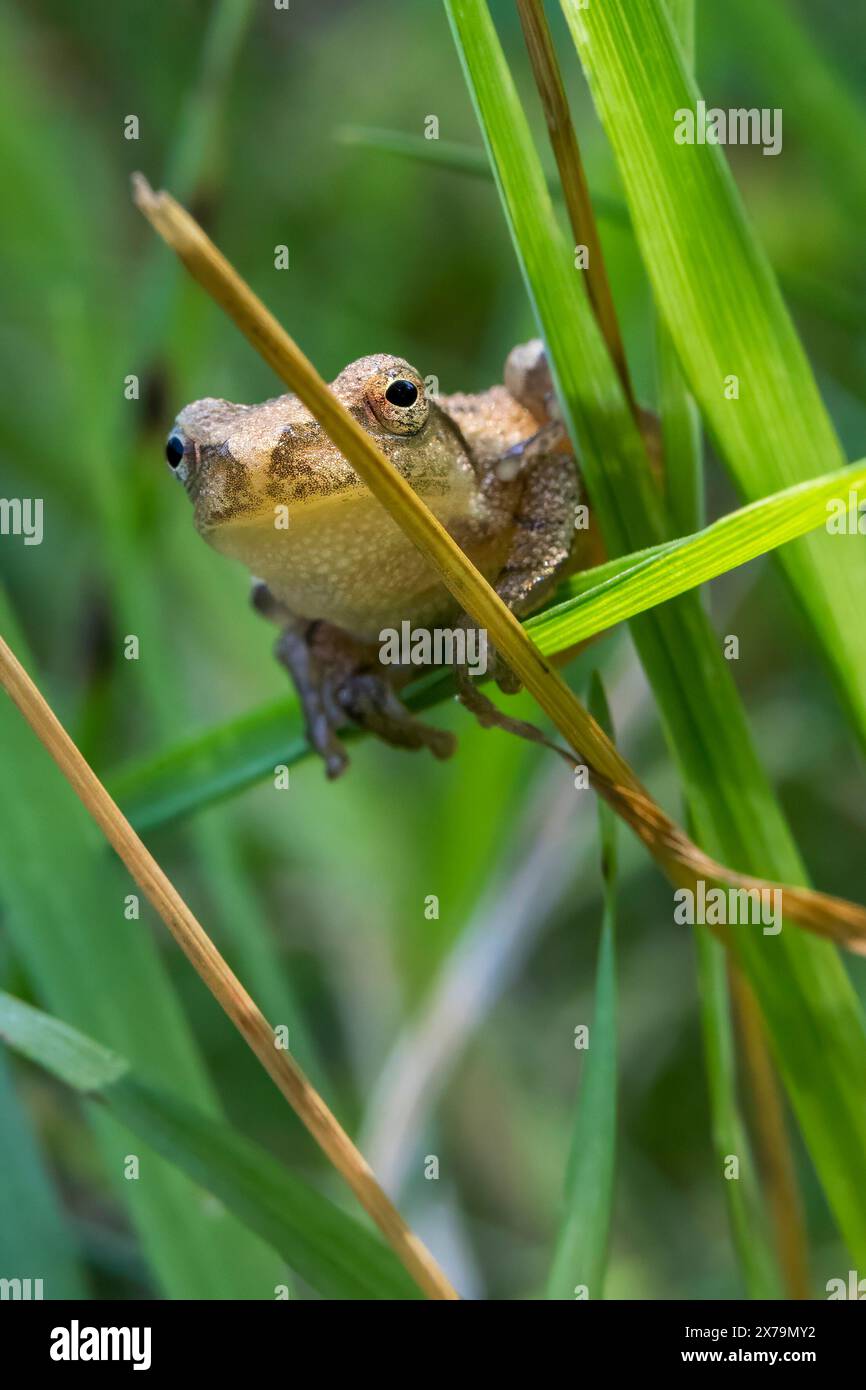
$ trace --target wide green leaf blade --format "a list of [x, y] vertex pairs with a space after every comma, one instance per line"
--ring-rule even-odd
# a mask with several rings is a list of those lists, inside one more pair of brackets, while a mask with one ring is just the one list
[[[776, 1298], [782, 1295], [782, 1281], [769, 1233], [769, 1220], [749, 1138], [739, 1107], [737, 1069], [728, 974], [728, 955], [722, 943], [701, 931], [695, 936], [702, 1030], [716, 1172], [723, 1172], [731, 1154], [739, 1156], [739, 1180], [724, 1181], [723, 1188], [734, 1247], [746, 1290], [752, 1298]], [[696, 531], [704, 522], [704, 491], [702, 438], [695, 405], [685, 383], [670, 336], [663, 324], [657, 322], [657, 349], [660, 405], [664, 446], [666, 494], [679, 528]], [[690, 65], [694, 60], [694, 0], [669, 0], [669, 11]]]
[[856, 521], [859, 500], [866, 492], [866, 463], [794, 487], [729, 514], [693, 536], [665, 546], [629, 566], [628, 557], [613, 562], [614, 576], [587, 590], [583, 587], [592, 580], [592, 570], [580, 576], [578, 587], [585, 591], [526, 623], [544, 653], [556, 652], [685, 592], [828, 522], [829, 504], [837, 504]]
[[[279, 1253], [301, 1277], [325, 1297], [344, 1299], [420, 1299], [420, 1292], [390, 1250], [370, 1232], [310, 1186], [290, 1174], [267, 1151], [177, 1097], [142, 1082], [123, 1059], [71, 1027], [5, 993], [0, 993], [0, 1039], [76, 1091], [102, 1104], [155, 1151], [217, 1197], [241, 1221]], [[274, 1286], [255, 1289], [255, 1295], [264, 1298], [275, 1296]]]
[[701, 1002], [701, 1021], [712, 1124], [713, 1150], [718, 1173], [723, 1173], [726, 1162], [734, 1155], [739, 1159], [739, 1179], [723, 1182], [733, 1242], [746, 1288], [751, 1298], [778, 1298], [782, 1296], [781, 1282], [770, 1244], [766, 1213], [762, 1203], [752, 1149], [742, 1118], [737, 1098], [737, 1068], [727, 975], [727, 954], [723, 946], [705, 933], [699, 933], [696, 940]]
[[[216, 1096], [161, 959], [145, 911], [140, 920], [126, 920], [125, 899], [136, 887], [106, 851], [104, 844], [69, 786], [8, 698], [0, 702], [0, 747], [3, 759], [4, 793], [0, 800], [0, 900], [6, 933], [40, 1003], [128, 1057], [149, 1078], [182, 1091], [191, 1103], [215, 1110]], [[271, 1252], [230, 1217], [205, 1210], [199, 1192], [180, 1174], [153, 1154], [147, 1183], [123, 1180], [124, 1141], [115, 1121], [105, 1114], [94, 1117], [104, 1164], [118, 1197], [126, 1203], [160, 1287], [171, 1297], [243, 1298], [273, 1284], [274, 1260]], [[25, 665], [32, 665], [4, 594], [0, 588], [0, 629]]]
[[[603, 909], [595, 987], [594, 1013], [580, 1084], [566, 1182], [564, 1215], [558, 1234], [547, 1287], [548, 1299], [574, 1300], [578, 1289], [593, 1300], [602, 1296], [613, 1201], [617, 1108], [617, 998], [615, 940], [617, 885], [616, 879], [617, 831], [616, 816], [602, 800], [598, 800], [603, 888]], [[588, 708], [609, 735], [613, 731], [601, 679], [594, 675]]]
[[[583, 473], [609, 552], [614, 555], [671, 540], [674, 526], [654, 485], [643, 447], [556, 219], [527, 123], [483, 0], [448, 0], [446, 6], [496, 175], [513, 240], [551, 360], [566, 421], [579, 450]], [[729, 668], [705, 614], [694, 596], [685, 596], [632, 621], [632, 634], [658, 701], [669, 743], [679, 766], [700, 841], [707, 850], [737, 868], [784, 881], [804, 881], [805, 872], [787, 826], [758, 759]], [[866, 1148], [866, 1035], [860, 1006], [836, 951], [788, 927], [775, 938], [759, 938], [746, 927], [728, 927], [730, 939], [758, 995], [779, 1065], [811, 1153], [840, 1227], [857, 1259], [866, 1259], [866, 1200], [861, 1179]]]
[[51, 1177], [46, 1169], [26, 1111], [16, 1095], [13, 1079], [5, 1058], [0, 1057], [0, 1230], [0, 1275], [5, 1278], [42, 1279], [42, 1296], [47, 1299], [80, 1299], [86, 1297], [85, 1282], [77, 1261], [72, 1237]]
[[[139, 834], [190, 815], [204, 807], [235, 795], [272, 774], [277, 765], [291, 766], [310, 753], [296, 696], [274, 701], [180, 743], [162, 753], [124, 769], [108, 780], [109, 789]], [[414, 711], [424, 710], [455, 691], [451, 676], [438, 672], [420, 678], [405, 699]], [[348, 727], [340, 736], [350, 741], [359, 735], [357, 730]]]
[[[832, 470], [844, 463], [843, 453], [767, 258], [750, 225], [725, 156], [717, 144], [675, 142], [675, 112], [695, 111], [702, 94], [691, 74], [662, 0], [611, 0], [583, 7], [575, 0], [561, 0], [600, 115], [616, 155], [636, 235], [656, 299], [692, 391], [716, 445], [744, 497], [751, 500], [813, 476], [817, 469]], [[780, 559], [829, 664], [860, 738], [866, 743], [866, 645], [849, 619], [866, 587], [866, 547], [861, 540], [815, 533], [783, 550]]]

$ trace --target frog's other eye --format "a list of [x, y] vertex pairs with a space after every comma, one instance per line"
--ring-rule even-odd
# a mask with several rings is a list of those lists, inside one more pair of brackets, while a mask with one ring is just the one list
[[178, 433], [173, 433], [167, 441], [165, 450], [167, 462], [172, 469], [176, 470], [184, 456], [185, 446], [183, 438]]
[[420, 380], [405, 376], [396, 377], [386, 373], [380, 373], [366, 383], [366, 398], [378, 421], [389, 431], [396, 434], [413, 434], [418, 432], [426, 422], [429, 412], [429, 402], [424, 392], [423, 384]]
[[165, 448], [166, 459], [170, 468], [182, 481], [186, 479], [187, 467], [184, 461], [185, 451], [185, 438], [175, 430], [168, 438]]

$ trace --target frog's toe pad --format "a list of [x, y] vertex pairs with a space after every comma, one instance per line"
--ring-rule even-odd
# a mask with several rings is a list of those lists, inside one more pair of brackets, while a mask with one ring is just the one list
[[497, 655], [497, 664], [493, 667], [492, 675], [501, 691], [506, 694], [518, 694], [522, 688], [522, 683], [517, 674]]

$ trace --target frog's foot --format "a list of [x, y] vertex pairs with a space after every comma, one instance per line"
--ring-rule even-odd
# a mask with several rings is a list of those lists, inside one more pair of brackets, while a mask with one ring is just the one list
[[257, 610], [283, 628], [274, 649], [278, 661], [289, 671], [301, 701], [308, 739], [317, 753], [324, 759], [328, 778], [337, 778], [350, 761], [337, 733], [349, 723], [369, 731], [385, 742], [406, 749], [428, 748], [439, 759], [449, 758], [457, 748], [454, 735], [419, 721], [400, 700], [395, 685], [406, 680], [406, 673], [383, 667], [379, 661], [377, 645], [360, 643], [341, 629], [325, 621], [311, 622], [294, 617], [269, 591], [259, 580], [253, 586], [252, 601]]
[[406, 749], [428, 748], [439, 759], [449, 758], [457, 747], [454, 735], [419, 721], [401, 701], [387, 672], [379, 663], [377, 649], [358, 642], [327, 622], [295, 622], [286, 625], [276, 644], [276, 657], [289, 671], [298, 690], [304, 712], [308, 737], [315, 750], [323, 757], [329, 779], [341, 775], [349, 760], [337, 735], [340, 728], [350, 722], [392, 745]]
[[334, 700], [328, 680], [313, 660], [308, 640], [309, 624], [292, 623], [286, 625], [275, 645], [275, 657], [289, 672], [301, 701], [308, 741], [325, 763], [328, 779], [334, 779], [343, 772], [349, 761], [342, 744], [336, 735], [336, 730], [345, 722]]
[[456, 751], [456, 737], [449, 732], [424, 723], [416, 718], [402, 702], [385, 674], [379, 669], [361, 669], [353, 672], [340, 683], [336, 693], [338, 704], [355, 724], [371, 732], [384, 741], [394, 746], [412, 750], [428, 748], [437, 759], [448, 759]]

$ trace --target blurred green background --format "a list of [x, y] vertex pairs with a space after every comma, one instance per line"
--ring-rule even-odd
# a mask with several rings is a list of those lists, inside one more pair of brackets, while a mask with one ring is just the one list
[[[203, 545], [163, 460], [164, 437], [178, 408], [203, 394], [256, 402], [279, 390], [269, 370], [198, 288], [184, 280], [129, 201], [129, 175], [136, 168], [185, 197], [224, 251], [329, 379], [359, 354], [401, 353], [446, 391], [481, 389], [499, 378], [508, 347], [535, 332], [492, 182], [337, 138], [347, 124], [421, 135], [434, 114], [442, 140], [481, 143], [446, 21], [439, 4], [383, 1], [226, 5], [215, 33], [211, 0], [98, 2], [0, 4], [0, 178], [3, 182], [0, 457], [3, 496], [44, 498], [45, 540], [36, 548], [2, 537], [0, 559], [18, 642], [26, 641], [46, 694], [101, 776], [284, 695], [285, 679], [271, 658], [272, 630], [248, 609], [246, 575]], [[595, 806], [566, 788], [555, 761], [496, 732], [484, 734], [448, 704], [432, 716], [459, 732], [460, 755], [447, 765], [358, 741], [349, 775], [332, 786], [312, 759], [294, 769], [288, 794], [264, 784], [147, 840], [272, 1020], [291, 1022], [293, 1048], [464, 1294], [493, 1298], [535, 1297], [548, 1267], [581, 1068], [573, 1028], [589, 1020], [601, 904]], [[749, 147], [728, 152], [751, 215], [770, 253], [850, 458], [861, 457], [866, 429], [866, 280], [862, 260], [863, 199], [844, 173], [852, 156], [814, 98], [825, 80], [862, 116], [863, 18], [840, 0], [813, 6], [698, 0], [697, 73], [710, 103], [784, 108], [784, 154], [772, 161]], [[691, 939], [671, 922], [670, 892], [641, 851], [623, 836], [620, 924], [620, 1117], [617, 1196], [607, 1294], [626, 1298], [735, 1297], [741, 1294], [710, 1137]], [[313, 1147], [152, 916], [123, 921], [122, 882], [93, 838], [86, 867], [70, 847], [68, 794], [49, 776], [40, 801], [28, 777], [29, 740], [10, 713], [4, 724], [1, 831], [33, 817], [30, 876], [0, 875], [1, 984], [62, 1014], [66, 981], [51, 977], [53, 927], [76, 953], [76, 914], [85, 912], [95, 959], [133, 932], [152, 933], [230, 1120], [338, 1196]], [[773, 563], [759, 562], [715, 584], [709, 599], [718, 631], [741, 637], [736, 679], [816, 886], [863, 901], [862, 765]], [[58, 1202], [39, 1239], [74, 1259], [94, 1297], [159, 1296], [162, 1292], [84, 1114], [40, 1074], [15, 1064], [8, 1128], [26, 1123]], [[640, 398], [655, 399], [650, 293], [628, 227], [617, 214], [618, 180], [569, 45], [559, 46], [592, 190], [614, 204], [600, 231]], [[615, 633], [571, 669], [578, 690], [594, 664], [602, 668], [620, 743], [656, 795], [679, 815], [678, 794], [652, 705], [626, 635]], [[817, 1289], [848, 1267], [811, 1172], [800, 1156]], [[544, 153], [544, 131], [512, 3], [491, 6]], [[131, 1052], [161, 1030], [152, 999], [132, 981]], [[736, 499], [709, 455], [708, 512], [716, 516]], [[82, 999], [75, 1023], [116, 1046], [94, 1003]], [[140, 660], [124, 660], [125, 635], [140, 637]], [[274, 269], [274, 246], [289, 246], [290, 270]], [[439, 1181], [425, 1179], [425, 1156], [437, 1155]], [[124, 139], [126, 116], [138, 116], [139, 139]], [[125, 398], [128, 375], [140, 378], [139, 399]], [[439, 897], [439, 919], [424, 916], [429, 894]]]

